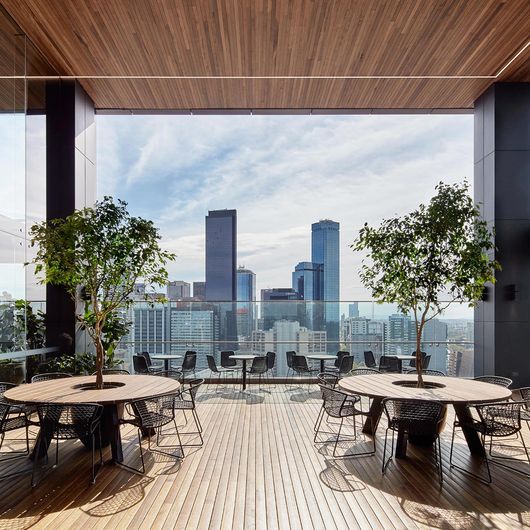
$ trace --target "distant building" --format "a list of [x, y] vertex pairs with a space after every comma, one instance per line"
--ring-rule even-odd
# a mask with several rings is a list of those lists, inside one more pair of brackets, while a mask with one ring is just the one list
[[194, 298], [199, 301], [203, 301], [206, 300], [205, 293], [205, 282], [193, 282], [193, 298]]
[[167, 288], [167, 297], [170, 301], [173, 300], [179, 300], [187, 298], [190, 298], [190, 283], [183, 281], [174, 281], [168, 283]]
[[206, 237], [206, 275], [205, 296], [207, 301], [236, 301], [237, 297], [236, 270], [237, 244], [237, 215], [236, 210], [215, 210], [209, 212], [205, 219]]
[[273, 328], [275, 322], [279, 320], [300, 321], [301, 317], [298, 304], [296, 302], [299, 298], [297, 292], [291, 288], [274, 288], [270, 289], [261, 289], [261, 326], [264, 331]]
[[411, 355], [415, 348], [414, 342], [416, 337], [413, 328], [414, 324], [411, 320], [411, 316], [400, 314], [394, 314], [388, 317], [387, 332], [387, 339], [385, 345], [385, 354], [390, 355]]
[[130, 332], [133, 338], [135, 351], [133, 353], [146, 351], [152, 354], [163, 354], [168, 352], [166, 341], [167, 337], [167, 316], [168, 306], [165, 304], [157, 303], [151, 304], [147, 302], [136, 302], [133, 308], [133, 325]]
[[312, 330], [325, 330], [324, 317], [324, 302], [322, 301], [323, 291], [323, 264], [308, 262], [300, 262], [295, 266], [295, 270], [292, 274], [292, 287], [298, 294], [298, 299], [305, 301], [299, 303], [300, 322], [304, 326]]
[[251, 343], [252, 351], [258, 353], [264, 354], [268, 351], [273, 351], [277, 353], [276, 362], [276, 375], [281, 376], [286, 375], [287, 371], [286, 352], [292, 350], [301, 355], [321, 354], [326, 353], [326, 331], [313, 331], [301, 326], [299, 322], [287, 320], [276, 320], [271, 330], [257, 330], [252, 332]]
[[339, 304], [340, 296], [340, 240], [339, 223], [329, 220], [322, 220], [312, 224], [311, 257], [311, 263], [323, 264], [323, 278], [319, 300], [324, 300], [324, 319], [329, 343], [328, 350], [335, 351], [339, 348], [339, 334], [340, 312]]
[[256, 323], [256, 276], [254, 272], [243, 267], [239, 267], [236, 272], [237, 284], [237, 301], [236, 316], [238, 337], [243, 340], [250, 338], [251, 332], [255, 329]]
[[365, 317], [353, 317], [351, 318], [345, 318], [342, 325], [342, 337], [346, 348], [354, 358], [356, 363], [360, 363], [364, 362], [364, 351], [371, 350], [378, 360], [384, 351], [385, 332], [387, 328], [386, 323], [381, 320], [372, 320]]
[[358, 302], [354, 302], [354, 303], [349, 304], [348, 308], [349, 312], [349, 318], [358, 318], [359, 316], [359, 304]]
[[[448, 361], [449, 351], [447, 346], [448, 332], [448, 327], [446, 323], [435, 318], [426, 323], [423, 331], [422, 338], [423, 350], [427, 355], [431, 355], [429, 369], [432, 369], [447, 372], [448, 368]], [[414, 341], [416, 336], [414, 332]]]

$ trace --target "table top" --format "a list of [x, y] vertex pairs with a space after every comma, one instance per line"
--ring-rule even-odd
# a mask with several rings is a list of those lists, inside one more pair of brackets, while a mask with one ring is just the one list
[[229, 356], [230, 359], [241, 360], [251, 360], [257, 357], [259, 357], [259, 355], [247, 354], [236, 354]]
[[393, 398], [428, 399], [447, 404], [470, 403], [480, 403], [507, 400], [511, 395], [511, 390], [500, 386], [473, 380], [450, 377], [436, 376], [423, 376], [424, 382], [432, 382], [444, 385], [443, 388], [420, 388], [399, 386], [393, 383], [399, 381], [408, 381], [412, 383], [418, 380], [416, 375], [388, 373], [389, 374], [380, 374], [346, 377], [340, 380], [338, 384], [341, 389], [350, 393], [377, 398]]
[[397, 359], [402, 361], [411, 360], [416, 360], [416, 356], [414, 355], [385, 355], [385, 357]]
[[309, 355], [305, 356], [309, 359], [322, 360], [337, 360], [337, 356], [336, 355], [324, 354], [318, 355], [320, 354], [316, 354], [314, 355]]
[[61, 403], [97, 403], [104, 404], [118, 403], [176, 392], [180, 386], [179, 382], [171, 378], [148, 375], [109, 375], [103, 376], [104, 382], [112, 382], [121, 384], [121, 386], [113, 388], [105, 388], [100, 390], [79, 388], [83, 385], [95, 382], [95, 376], [81, 376], [64, 378], [19, 385], [5, 392], [4, 397], [8, 400], [17, 403], [27, 403], [25, 404], [50, 402]]
[[151, 358], [157, 360], [165, 360], [178, 359], [183, 357], [182, 355], [172, 354], [158, 354], [156, 355], [150, 355]]

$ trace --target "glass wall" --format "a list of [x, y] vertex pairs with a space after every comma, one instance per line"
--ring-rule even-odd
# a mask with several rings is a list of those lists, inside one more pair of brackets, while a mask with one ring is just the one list
[[[212, 355], [219, 364], [222, 350], [228, 350], [263, 355], [272, 350], [277, 354], [274, 370], [268, 375], [284, 377], [288, 374], [287, 351], [294, 351], [307, 357], [310, 365], [320, 367], [320, 361], [311, 357], [346, 350], [353, 356], [354, 367], [369, 364], [366, 352], [371, 352], [376, 365], [380, 364], [382, 356], [412, 356], [416, 349], [416, 334], [414, 316], [401, 314], [396, 306], [368, 301], [352, 301], [330, 302], [340, 309], [339, 339], [327, 336], [329, 327], [325, 320], [327, 302], [288, 301], [246, 302], [245, 308], [252, 306], [246, 315], [240, 314], [242, 304], [235, 302], [180, 301], [176, 302], [136, 301], [128, 311], [126, 318], [131, 324], [130, 334], [123, 340], [118, 354], [129, 368], [133, 353], [146, 351], [153, 355], [179, 355], [173, 362], [178, 367], [186, 351], [191, 350], [197, 352], [197, 373], [208, 376], [207, 355]], [[423, 332], [421, 349], [428, 357], [429, 368], [442, 371], [450, 376], [473, 377], [473, 309], [461, 304], [452, 304], [445, 311], [428, 322]], [[223, 318], [229, 319], [237, 325], [237, 341], [223, 339]], [[404, 359], [404, 369], [410, 365], [410, 360]], [[233, 312], [238, 312], [237, 319], [233, 318]]]
[[39, 81], [27, 81], [26, 75], [48, 75], [54, 72], [31, 44], [21, 30], [4, 10], [0, 8], [0, 353], [38, 348], [44, 345], [43, 331], [45, 306], [45, 288], [37, 283], [32, 266], [24, 266], [33, 258], [34, 250], [30, 246], [28, 232], [32, 224], [46, 219], [46, 128], [44, 83]]

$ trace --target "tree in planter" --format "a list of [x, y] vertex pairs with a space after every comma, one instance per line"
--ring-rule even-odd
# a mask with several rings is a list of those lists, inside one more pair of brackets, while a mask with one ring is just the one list
[[131, 303], [130, 295], [140, 278], [147, 284], [160, 285], [167, 283], [168, 277], [165, 265], [175, 258], [174, 254], [161, 249], [159, 232], [152, 222], [129, 214], [126, 203], [119, 200], [115, 203], [111, 197], [106, 197], [92, 208], [77, 210], [65, 219], [56, 219], [34, 225], [30, 232], [32, 245], [37, 246], [35, 261], [37, 274], [42, 274], [42, 283], [60, 285], [66, 289], [74, 303], [78, 302], [81, 289], [88, 302], [85, 312], [76, 312], [76, 319], [93, 340], [96, 352], [96, 388], [103, 388], [102, 370], [104, 365], [105, 349], [103, 342], [103, 329], [107, 320], [120, 308], [127, 308]]
[[372, 291], [372, 296], [379, 302], [396, 303], [403, 314], [412, 312], [415, 320], [416, 338], [416, 365], [418, 376], [418, 386], [423, 388], [421, 344], [422, 335], [426, 323], [439, 315], [453, 302], [463, 302], [473, 306], [481, 299], [486, 282], [495, 282], [494, 272], [501, 267], [488, 253], [494, 249], [494, 238], [485, 221], [480, 218], [479, 210], [470, 197], [467, 183], [451, 185], [440, 183], [436, 188], [437, 192], [428, 205], [421, 204], [418, 209], [405, 216], [384, 220], [378, 228], [372, 228], [365, 223], [352, 247], [356, 251], [368, 252], [360, 273], [361, 283]]

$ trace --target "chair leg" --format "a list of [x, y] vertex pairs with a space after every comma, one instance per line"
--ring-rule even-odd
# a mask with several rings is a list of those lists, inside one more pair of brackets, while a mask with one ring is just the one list
[[338, 432], [335, 442], [333, 451], [333, 455], [335, 458], [336, 454], [336, 451], [338, 443], [340, 436], [341, 431], [343, 424], [343, 418], [341, 418], [341, 421]]
[[489, 484], [493, 481], [492, 480], [488, 457], [485, 442], [485, 437], [483, 434], [481, 437], [481, 442], [484, 449], [484, 462], [486, 466], [487, 474], [488, 478], [487, 480], [479, 475], [453, 463], [453, 450], [456, 426], [457, 425], [453, 424], [453, 430], [451, 443], [450, 456], [450, 469], [454, 468], [462, 472], [471, 476], [484, 483]]

